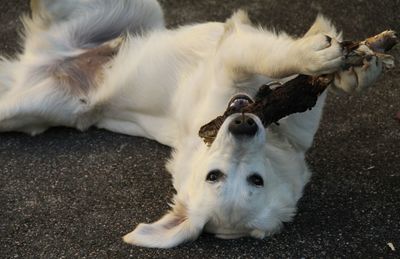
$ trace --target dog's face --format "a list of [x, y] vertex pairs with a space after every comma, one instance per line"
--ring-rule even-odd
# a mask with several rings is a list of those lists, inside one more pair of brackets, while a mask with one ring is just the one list
[[[280, 168], [275, 165], [280, 162], [271, 160], [268, 155], [271, 151], [267, 142], [267, 132], [259, 118], [253, 114], [246, 114], [236, 113], [227, 118], [220, 129], [214, 143], [209, 147], [202, 143], [188, 143], [186, 152], [176, 153], [169, 167], [174, 177], [174, 185], [177, 190], [172, 210], [160, 220], [152, 224], [141, 224], [131, 233], [124, 237], [127, 242], [142, 246], [159, 247], [172, 247], [188, 240], [194, 239], [204, 230], [221, 238], [235, 238], [243, 236], [250, 236], [261, 238], [278, 230], [283, 222], [290, 220], [295, 212], [296, 196], [293, 192], [292, 183], [287, 181], [280, 173]], [[239, 96], [230, 101], [230, 105], [245, 105], [251, 100], [247, 97]]]
[[196, 173], [202, 177], [195, 182], [203, 180], [201, 193], [205, 193], [210, 199], [207, 203], [213, 205], [209, 210], [209, 219], [205, 226], [205, 231], [212, 233], [221, 238], [233, 238], [250, 235], [256, 237], [261, 238], [278, 230], [283, 221], [288, 221], [293, 216], [294, 210], [291, 194], [290, 186], [285, 183], [267, 155], [266, 132], [259, 118], [252, 114], [233, 114], [225, 121], [212, 145], [203, 160], [205, 162], [203, 167], [199, 167]]

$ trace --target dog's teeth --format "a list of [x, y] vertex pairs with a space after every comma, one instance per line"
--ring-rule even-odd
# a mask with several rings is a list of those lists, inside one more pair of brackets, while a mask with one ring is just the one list
[[249, 103], [250, 102], [246, 99], [237, 99], [233, 101], [230, 106], [231, 107], [241, 108], [248, 105]]

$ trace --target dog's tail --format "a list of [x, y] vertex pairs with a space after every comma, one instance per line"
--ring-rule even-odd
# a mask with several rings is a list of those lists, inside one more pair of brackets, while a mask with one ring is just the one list
[[133, 34], [139, 34], [144, 33], [149, 30], [164, 28], [164, 22], [162, 10], [159, 4], [156, 0], [120, 0], [116, 1], [104, 0], [33, 0], [31, 3], [33, 13], [32, 18], [25, 18], [25, 27], [28, 34], [33, 31], [34, 33], [41, 29], [50, 30], [47, 34], [52, 36], [52, 40], [59, 46], [67, 44], [69, 49], [73, 49], [77, 48], [82, 49], [93, 47], [118, 37], [122, 34], [126, 32]]

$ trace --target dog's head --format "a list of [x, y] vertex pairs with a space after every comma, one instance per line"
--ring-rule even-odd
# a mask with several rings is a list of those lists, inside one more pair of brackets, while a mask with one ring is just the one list
[[[168, 167], [174, 178], [174, 185], [177, 191], [171, 211], [158, 221], [152, 224], [141, 224], [132, 232], [123, 238], [127, 242], [142, 246], [168, 248], [196, 238], [204, 230], [221, 238], [235, 238], [243, 236], [251, 236], [260, 238], [278, 231], [283, 222], [290, 221], [295, 212], [296, 203], [304, 183], [297, 190], [293, 187], [298, 184], [288, 178], [291, 165], [284, 165], [294, 161], [284, 161], [288, 158], [278, 149], [269, 144], [267, 131], [258, 117], [253, 114], [236, 113], [229, 116], [224, 122], [211, 146], [199, 143], [200, 139], [193, 142], [187, 141], [185, 149], [175, 154]], [[249, 96], [239, 95], [230, 100], [229, 105], [240, 107], [252, 102]]]

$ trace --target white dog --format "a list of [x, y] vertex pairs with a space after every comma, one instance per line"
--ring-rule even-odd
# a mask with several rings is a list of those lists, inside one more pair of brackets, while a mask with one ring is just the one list
[[[172, 176], [176, 192], [171, 211], [155, 223], [139, 225], [135, 230], [124, 237], [125, 242], [142, 246], [168, 248], [196, 238], [204, 230], [222, 238], [234, 238], [242, 236], [261, 238], [278, 231], [284, 222], [290, 221], [296, 212], [296, 204], [311, 175], [305, 161], [305, 152], [311, 145], [320, 120], [326, 94], [321, 95], [314, 110], [285, 117], [278, 124], [265, 129], [255, 114], [246, 114], [246, 121], [238, 121], [238, 114], [231, 115], [223, 124], [213, 144], [209, 148], [198, 135], [200, 127], [224, 112], [228, 104], [247, 103], [261, 85], [274, 80], [287, 81], [289, 77], [297, 74], [318, 75], [339, 71], [332, 86], [349, 91], [360, 90], [370, 85], [382, 71], [381, 62], [374, 57], [366, 66], [340, 72], [343, 54], [339, 43], [341, 36], [326, 18], [320, 16], [304, 37], [295, 39], [283, 33], [279, 34], [252, 26], [246, 14], [239, 10], [226, 23], [213, 22], [187, 26], [174, 30], [165, 29], [161, 8], [155, 0], [32, 0], [33, 16], [24, 18], [25, 30], [23, 52], [14, 59], [2, 59], [0, 65], [0, 131], [20, 131], [35, 135], [52, 126], [62, 125], [83, 130], [93, 126], [120, 133], [149, 138], [172, 147], [174, 151], [167, 167]], [[230, 127], [237, 122], [242, 130], [238, 133]]]

